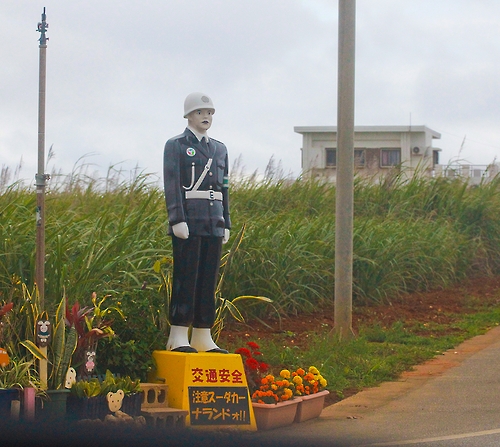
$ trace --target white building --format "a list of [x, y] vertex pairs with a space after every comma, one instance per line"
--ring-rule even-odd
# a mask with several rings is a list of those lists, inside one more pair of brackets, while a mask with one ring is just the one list
[[[439, 133], [425, 126], [355, 126], [354, 145], [354, 159], [356, 174], [365, 177], [369, 177], [375, 180], [386, 175], [389, 170], [401, 166], [406, 175], [411, 176], [417, 168], [420, 173], [431, 176], [439, 162], [439, 153], [441, 149], [433, 147], [433, 140], [442, 137]], [[302, 127], [294, 127], [294, 131], [303, 135], [302, 154], [302, 173], [304, 177], [323, 178], [331, 182], [336, 182], [337, 156], [337, 126], [312, 126]]]

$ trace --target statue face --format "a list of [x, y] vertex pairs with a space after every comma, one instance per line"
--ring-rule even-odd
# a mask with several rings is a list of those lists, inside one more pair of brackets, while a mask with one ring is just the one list
[[189, 126], [198, 132], [202, 134], [206, 133], [209, 128], [211, 127], [214, 110], [212, 109], [197, 109], [188, 114], [187, 117]]

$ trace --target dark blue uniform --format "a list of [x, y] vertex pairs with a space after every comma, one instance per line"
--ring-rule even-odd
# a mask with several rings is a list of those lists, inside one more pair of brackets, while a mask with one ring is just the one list
[[[228, 157], [226, 145], [211, 138], [207, 144], [203, 145], [190, 130], [186, 129], [184, 133], [167, 141], [164, 152], [164, 190], [169, 222], [169, 233], [172, 237], [174, 265], [173, 278], [173, 287], [170, 305], [170, 324], [178, 326], [190, 326], [205, 329], [213, 326], [215, 315], [215, 292], [219, 271], [222, 240], [225, 229], [230, 229], [228, 190]], [[189, 229], [189, 239], [183, 240], [173, 235], [171, 226], [185, 221]], [[201, 183], [198, 182], [205, 169], [207, 171]], [[212, 161], [208, 169], [207, 163], [211, 157]]]

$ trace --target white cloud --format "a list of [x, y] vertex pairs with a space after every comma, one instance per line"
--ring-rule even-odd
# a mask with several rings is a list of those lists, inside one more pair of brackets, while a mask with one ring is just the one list
[[[83, 154], [98, 153], [89, 159], [106, 170], [107, 165], [124, 161], [131, 166], [139, 165], [150, 172], [161, 172], [163, 142], [183, 131], [182, 105], [186, 94], [199, 89], [212, 96], [217, 109], [210, 135], [227, 143], [233, 161], [241, 154], [248, 171], [264, 170], [271, 156], [283, 162], [284, 169], [299, 174], [301, 137], [293, 132], [293, 126], [336, 124], [338, 2], [308, 0], [235, 2], [227, 0], [199, 1], [152, 0], [147, 3], [125, 0], [117, 4], [93, 0], [46, 0], [48, 24], [46, 146], [54, 145], [55, 165], [69, 171]], [[416, 0], [357, 0], [356, 124], [409, 124], [424, 124], [443, 134], [436, 146], [443, 148], [442, 162], [458, 155], [463, 138], [467, 136], [461, 155], [478, 164], [489, 163], [500, 151], [498, 66], [500, 58], [500, 3], [496, 1]], [[1, 4], [4, 43], [0, 48], [0, 148], [3, 164], [12, 165], [24, 157], [24, 177], [32, 177], [36, 168], [38, 91], [38, 48], [36, 26], [43, 8], [28, 0], [6, 0]]]

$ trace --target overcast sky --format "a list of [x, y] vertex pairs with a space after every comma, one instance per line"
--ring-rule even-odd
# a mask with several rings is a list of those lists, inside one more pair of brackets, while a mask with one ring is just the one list
[[[302, 139], [293, 126], [337, 125], [337, 69], [338, 1], [332, 0], [161, 0], [112, 2], [105, 0], [0, 0], [3, 39], [0, 48], [0, 163], [13, 169], [22, 161], [21, 178], [33, 178], [37, 167], [39, 33], [35, 31], [45, 5], [49, 25], [47, 57], [46, 148], [53, 147], [54, 155], [46, 172], [55, 166], [68, 174], [81, 157], [103, 173], [113, 163], [127, 168], [138, 165], [143, 171], [161, 174], [164, 141], [184, 131], [183, 100], [192, 91], [201, 91], [211, 96], [217, 109], [209, 135], [227, 144], [231, 163], [240, 156], [247, 172], [264, 171], [271, 157], [281, 162], [285, 173], [299, 174]], [[356, 10], [356, 125], [425, 125], [443, 135], [433, 145], [442, 149], [441, 163], [460, 158], [474, 164], [489, 164], [500, 154], [500, 0], [358, 0]]]

